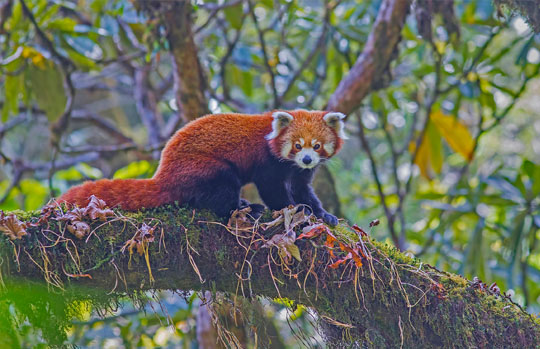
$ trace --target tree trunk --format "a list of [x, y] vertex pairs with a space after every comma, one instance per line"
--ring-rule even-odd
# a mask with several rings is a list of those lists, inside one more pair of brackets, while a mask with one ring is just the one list
[[[534, 347], [540, 341], [540, 322], [512, 302], [495, 287], [489, 287], [478, 281], [470, 282], [458, 276], [443, 272], [372, 240], [360, 230], [343, 225], [328, 230], [322, 225], [314, 225], [313, 217], [298, 227], [309, 225], [304, 231], [322, 231], [320, 236], [296, 241], [302, 261], [279, 257], [277, 247], [265, 248], [270, 237], [284, 232], [284, 224], [259, 224], [257, 230], [248, 227], [244, 232], [226, 227], [211, 214], [171, 206], [139, 213], [123, 213], [118, 211], [105, 222], [87, 220], [92, 232], [79, 240], [65, 228], [74, 223], [57, 210], [37, 223], [39, 216], [22, 212], [23, 220], [37, 224], [26, 228], [27, 236], [19, 230], [20, 239], [10, 240], [4, 235], [0, 240], [2, 290], [0, 294], [0, 308], [10, 303], [10, 295], [27, 296], [29, 304], [44, 304], [31, 290], [39, 280], [47, 282], [52, 296], [64, 300], [82, 299], [97, 295], [116, 298], [120, 294], [135, 294], [148, 290], [203, 290], [220, 291], [234, 299], [236, 295], [247, 297], [261, 296], [270, 298], [283, 297], [315, 309], [329, 344], [349, 346], [353, 343], [375, 348], [386, 347]], [[9, 235], [20, 224], [7, 225], [5, 217], [0, 230]], [[359, 258], [346, 260], [345, 255], [352, 250]], [[39, 326], [49, 326], [55, 317], [50, 317]], [[238, 225], [247, 226], [240, 218]], [[345, 260], [343, 264], [335, 265], [341, 259]], [[341, 244], [331, 241], [334, 236]], [[24, 277], [24, 283], [15, 282]], [[273, 220], [266, 215], [264, 221]], [[291, 210], [284, 215], [291, 217]], [[293, 222], [299, 219], [295, 214]]]

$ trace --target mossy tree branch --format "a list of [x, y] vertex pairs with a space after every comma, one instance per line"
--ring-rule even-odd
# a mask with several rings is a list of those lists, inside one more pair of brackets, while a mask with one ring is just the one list
[[[351, 260], [334, 269], [329, 266], [337, 259], [332, 259], [324, 235], [310, 239], [296, 240], [303, 262], [291, 259], [290, 264], [280, 264], [277, 249], [264, 247], [262, 240], [283, 232], [283, 224], [263, 230], [239, 232], [220, 224], [212, 214], [170, 207], [135, 214], [119, 213], [106, 221], [89, 221], [92, 233], [79, 240], [66, 229], [66, 222], [50, 219], [27, 229], [28, 235], [16, 240], [0, 239], [2, 294], [12, 292], [13, 280], [20, 278], [30, 281], [47, 280], [55, 294], [68, 294], [83, 285], [82, 293], [127, 294], [149, 290], [208, 290], [243, 296], [283, 297], [315, 309], [324, 325], [324, 333], [330, 343], [349, 345], [353, 342], [363, 342], [372, 347], [535, 347], [540, 337], [540, 323], [509, 300], [496, 289], [443, 272], [404, 255], [393, 249], [356, 234], [354, 230], [343, 224], [330, 231], [342, 243], [362, 249], [364, 256], [360, 267]], [[149, 240], [139, 246], [132, 244], [133, 250], [129, 252], [129, 242], [146, 230], [152, 230], [153, 241]], [[26, 222], [37, 222], [38, 217], [26, 214]], [[137, 254], [137, 246], [143, 254]], [[339, 248], [333, 250], [337, 256]]]

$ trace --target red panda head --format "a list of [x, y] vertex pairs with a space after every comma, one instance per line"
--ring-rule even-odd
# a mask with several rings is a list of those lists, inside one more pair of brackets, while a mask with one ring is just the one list
[[336, 154], [342, 146], [343, 140], [347, 138], [344, 132], [344, 114], [335, 112], [298, 110], [293, 111], [276, 111], [272, 113], [272, 132], [266, 136], [273, 154], [280, 159], [284, 159], [294, 161], [299, 168], [311, 169], [320, 163]]

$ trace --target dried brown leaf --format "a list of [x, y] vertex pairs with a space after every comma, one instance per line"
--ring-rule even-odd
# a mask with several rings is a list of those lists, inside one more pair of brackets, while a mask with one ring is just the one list
[[251, 207], [248, 206], [241, 209], [238, 209], [233, 212], [228, 222], [228, 226], [238, 228], [240, 229], [245, 228], [252, 228], [253, 224], [252, 216], [249, 214], [253, 211]]
[[105, 220], [109, 217], [114, 216], [114, 212], [109, 208], [107, 207], [106, 202], [102, 200], [93, 195], [90, 197], [90, 201], [87, 206], [84, 210], [85, 214], [94, 220], [96, 219]]
[[134, 247], [139, 255], [143, 255], [145, 251], [147, 244], [154, 241], [156, 236], [154, 234], [156, 226], [152, 227], [146, 224], [147, 223], [143, 223], [138, 229], [134, 237], [126, 242], [123, 249], [128, 248], [129, 253], [132, 254]]
[[3, 211], [0, 211], [0, 231], [7, 235], [11, 240], [20, 239], [24, 236], [28, 234], [26, 230], [28, 226], [26, 222], [21, 222], [14, 214], [10, 214], [6, 217]]
[[278, 248], [278, 253], [287, 263], [290, 262], [291, 255], [297, 259], [301, 260], [299, 251], [296, 245], [294, 245], [296, 235], [294, 231], [292, 231], [282, 234], [277, 234], [272, 237], [269, 241], [267, 241], [264, 247], [271, 247], [273, 246]]
[[71, 221], [67, 226], [68, 231], [74, 235], [79, 239], [81, 239], [85, 237], [90, 231], [90, 227], [86, 222], [80, 221]]

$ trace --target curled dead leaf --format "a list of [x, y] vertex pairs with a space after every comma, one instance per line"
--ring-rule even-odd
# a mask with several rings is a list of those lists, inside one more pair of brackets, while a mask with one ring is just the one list
[[59, 221], [67, 221], [67, 227], [68, 231], [74, 235], [79, 239], [81, 239], [87, 235], [90, 231], [90, 227], [88, 223], [84, 222], [85, 210], [80, 208], [76, 207], [56, 218]]
[[26, 230], [28, 224], [19, 220], [14, 214], [10, 214], [6, 216], [4, 212], [0, 210], [0, 231], [7, 235], [10, 240], [20, 239], [24, 236], [28, 234]]
[[294, 231], [290, 231], [283, 234], [277, 234], [273, 236], [270, 240], [265, 243], [264, 247], [277, 247], [279, 255], [283, 258], [285, 262], [290, 263], [291, 256], [300, 261], [301, 261], [300, 253], [298, 247], [294, 243], [296, 239], [296, 235]]
[[380, 223], [379, 219], [374, 219], [374, 220], [370, 222], [369, 226], [371, 227], [376, 226], [378, 226]]
[[143, 255], [148, 244], [156, 239], [154, 234], [156, 226], [152, 227], [146, 224], [147, 223], [143, 223], [138, 229], [134, 237], [126, 242], [123, 249], [127, 248], [130, 254], [133, 253], [133, 249], [135, 249], [139, 255]]
[[107, 207], [106, 203], [102, 200], [91, 194], [90, 201], [84, 210], [84, 214], [88, 216], [94, 220], [96, 219], [105, 220], [109, 217], [114, 216], [114, 211]]
[[68, 231], [74, 235], [79, 239], [81, 239], [85, 237], [90, 231], [90, 227], [86, 222], [80, 221], [73, 221], [67, 225], [67, 227]]
[[238, 209], [233, 212], [228, 222], [228, 226], [233, 227], [240, 229], [245, 228], [251, 228], [253, 225], [253, 220], [250, 214], [252, 211], [251, 207], [248, 206], [241, 209]]

